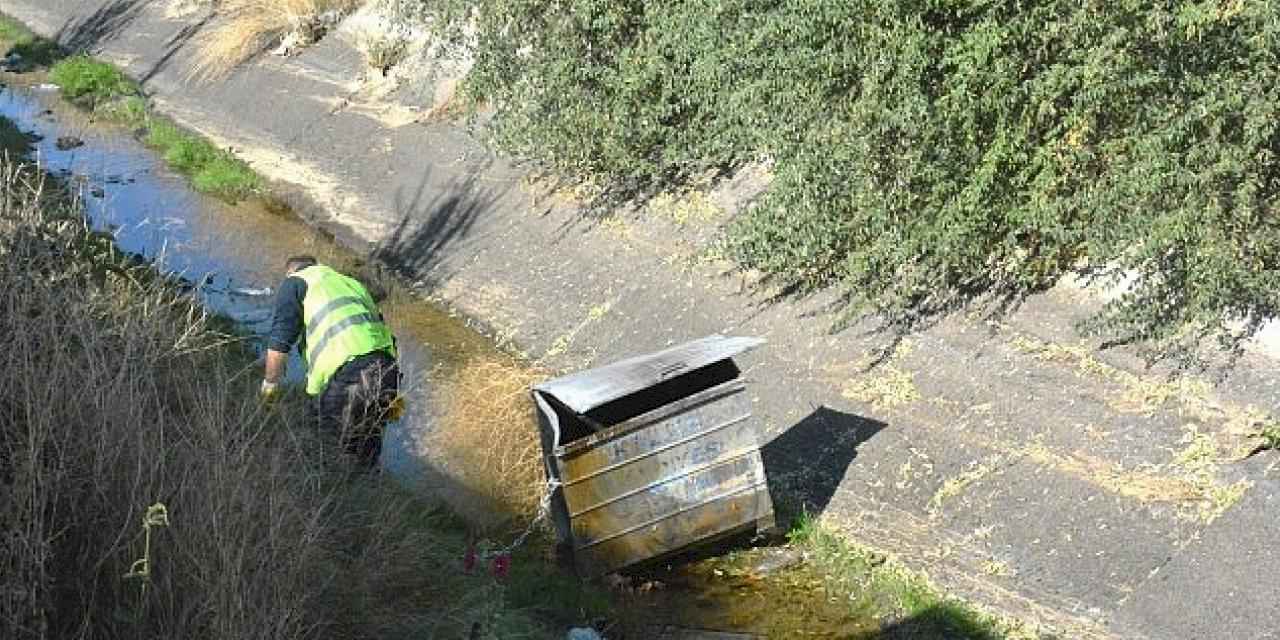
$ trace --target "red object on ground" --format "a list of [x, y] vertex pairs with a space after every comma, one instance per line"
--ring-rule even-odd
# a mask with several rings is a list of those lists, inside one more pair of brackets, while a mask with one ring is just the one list
[[494, 557], [492, 562], [491, 569], [493, 576], [500, 579], [505, 578], [509, 573], [511, 558], [508, 554], [501, 554]]

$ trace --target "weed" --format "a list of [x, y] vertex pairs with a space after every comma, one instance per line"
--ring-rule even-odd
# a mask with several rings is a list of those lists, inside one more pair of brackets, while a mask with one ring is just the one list
[[146, 125], [148, 110], [146, 100], [142, 96], [131, 95], [98, 105], [96, 113], [121, 124], [133, 127]]
[[1280, 426], [1272, 424], [1267, 426], [1260, 431], [1261, 446], [1265, 449], [1270, 450], [1274, 450], [1280, 448]]
[[225, 152], [221, 152], [192, 175], [192, 184], [199, 191], [216, 195], [224, 199], [234, 201], [247, 197], [259, 191], [262, 187], [261, 178], [244, 162]]
[[192, 78], [214, 79], [225, 75], [237, 66], [275, 46], [288, 35], [305, 43], [313, 42], [323, 35], [337, 17], [345, 14], [359, 4], [359, 0], [222, 0], [217, 8], [221, 21], [199, 37], [197, 54], [191, 73]]
[[159, 151], [170, 167], [191, 177], [192, 184], [198, 190], [232, 202], [260, 192], [263, 187], [262, 179], [245, 163], [226, 151], [218, 149], [204, 139], [187, 133], [166, 118], [150, 118], [145, 142]]
[[981, 567], [983, 574], [1000, 577], [1008, 577], [1014, 575], [1014, 571], [1006, 562], [990, 559], [982, 563]]
[[50, 70], [50, 80], [60, 86], [63, 95], [72, 100], [85, 100], [91, 105], [101, 104], [120, 97], [135, 95], [140, 91], [137, 85], [120, 70], [113, 65], [96, 60], [89, 56], [81, 54], [60, 60]]
[[421, 445], [439, 459], [448, 461], [449, 471], [484, 503], [478, 516], [481, 521], [498, 514], [512, 514], [526, 520], [535, 516], [545, 485], [538, 431], [530, 407], [529, 388], [546, 376], [544, 372], [508, 360], [473, 360], [462, 365], [438, 395], [443, 404], [441, 420]]
[[682, 194], [664, 193], [653, 198], [648, 204], [648, 208], [651, 213], [669, 218], [679, 226], [705, 223], [721, 217], [723, 213], [707, 194], [701, 191], [691, 191]]
[[[1015, 622], [980, 611], [942, 594], [923, 575], [910, 571], [895, 560], [873, 550], [855, 545], [806, 514], [801, 514], [788, 535], [791, 544], [800, 547], [811, 557], [816, 569], [826, 576], [828, 592], [846, 594], [852, 611], [871, 611], [880, 617], [908, 621], [904, 626], [913, 632], [912, 637], [963, 637], [978, 640], [1036, 637], [1035, 632]], [[993, 561], [990, 565], [991, 575], [1008, 575], [1012, 570], [1008, 566]]]
[[378, 70], [384, 75], [393, 67], [403, 61], [408, 53], [408, 43], [405, 39], [394, 34], [369, 33], [362, 36], [359, 42], [359, 47], [365, 57], [366, 62], [370, 68]]

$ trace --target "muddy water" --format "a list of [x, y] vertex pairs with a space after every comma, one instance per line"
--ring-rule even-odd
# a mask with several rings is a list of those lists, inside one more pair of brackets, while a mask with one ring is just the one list
[[[261, 337], [269, 328], [273, 289], [279, 285], [281, 264], [288, 255], [306, 252], [340, 268], [358, 265], [360, 260], [303, 222], [253, 203], [229, 204], [196, 193], [126, 129], [94, 122], [59, 98], [54, 87], [21, 84], [11, 76], [0, 83], [0, 116], [41, 137], [35, 151], [46, 170], [65, 179], [80, 192], [90, 221], [96, 228], [113, 232], [122, 249], [140, 255], [198, 285], [197, 290], [209, 307], [232, 317]], [[820, 589], [821, 578], [802, 565], [763, 576], [752, 568], [765, 549], [660, 570], [612, 589], [619, 616], [614, 632], [626, 638], [659, 637], [662, 628], [705, 629], [746, 633], [750, 636], [681, 636], [677, 637], [866, 638], [875, 625], [866, 615], [854, 618], [840, 596]], [[411, 391], [409, 415], [389, 430], [383, 464], [401, 477], [420, 478], [428, 474], [418, 443], [433, 421], [430, 391], [473, 358], [503, 358], [493, 344], [455, 317], [395, 288], [382, 307], [399, 338]], [[70, 135], [84, 143], [69, 149], [57, 141]], [[303, 368], [295, 358], [290, 367], [291, 378], [299, 379]]]

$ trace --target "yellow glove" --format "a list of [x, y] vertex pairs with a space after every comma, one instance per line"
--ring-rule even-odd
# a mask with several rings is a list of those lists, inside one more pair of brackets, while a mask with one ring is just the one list
[[270, 382], [264, 379], [261, 386], [260, 393], [260, 400], [265, 403], [271, 403], [278, 399], [281, 392], [280, 389], [280, 384], [277, 382]]
[[388, 408], [386, 412], [386, 420], [390, 422], [398, 420], [402, 417], [405, 409], [404, 395], [397, 395]]

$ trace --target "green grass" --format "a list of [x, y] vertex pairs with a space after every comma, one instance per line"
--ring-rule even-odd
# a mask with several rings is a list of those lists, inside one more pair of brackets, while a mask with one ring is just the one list
[[87, 55], [80, 54], [57, 61], [50, 70], [49, 76], [51, 81], [60, 86], [64, 96], [72, 100], [85, 100], [91, 105], [103, 104], [124, 96], [134, 96], [140, 93], [138, 85], [115, 66], [95, 59]]
[[263, 188], [263, 181], [248, 165], [228, 152], [217, 148], [207, 141], [182, 129], [167, 119], [151, 116], [147, 121], [148, 132], [144, 139], [146, 143], [161, 153], [167, 163], [176, 170], [189, 176], [195, 189], [231, 201], [236, 201], [259, 193]]
[[[167, 119], [151, 114], [140, 86], [117, 67], [83, 54], [68, 57], [55, 43], [37, 36], [16, 20], [0, 15], [0, 48], [7, 46], [9, 51], [18, 52], [29, 63], [51, 66], [48, 79], [60, 87], [64, 97], [93, 111], [97, 115], [124, 125], [145, 129], [144, 141], [159, 152], [173, 169], [188, 176], [194, 188], [201, 192], [232, 202], [259, 195], [264, 191], [264, 181], [247, 164], [198, 136], [183, 130]], [[26, 150], [24, 139], [11, 132], [0, 130], [0, 144], [20, 154]]]
[[841, 536], [827, 529], [806, 514], [801, 514], [788, 535], [790, 542], [808, 552], [815, 570], [825, 575], [833, 592], [850, 594], [849, 605], [852, 612], [870, 614], [882, 620], [894, 620], [895, 631], [921, 637], [965, 638], [971, 640], [997, 640], [1008, 638], [1035, 637], [1020, 629], [1016, 624], [977, 610], [955, 599], [943, 595], [922, 576], [871, 550], [854, 545]]
[[138, 95], [130, 95], [98, 106], [94, 111], [98, 114], [125, 125], [132, 126], [145, 126], [147, 118], [147, 107], [145, 98]]
[[0, 14], [0, 49], [3, 53], [1, 58], [10, 54], [18, 54], [26, 63], [36, 66], [46, 66], [52, 64], [63, 56], [64, 52], [56, 43], [37, 36], [19, 22], [8, 17]]

